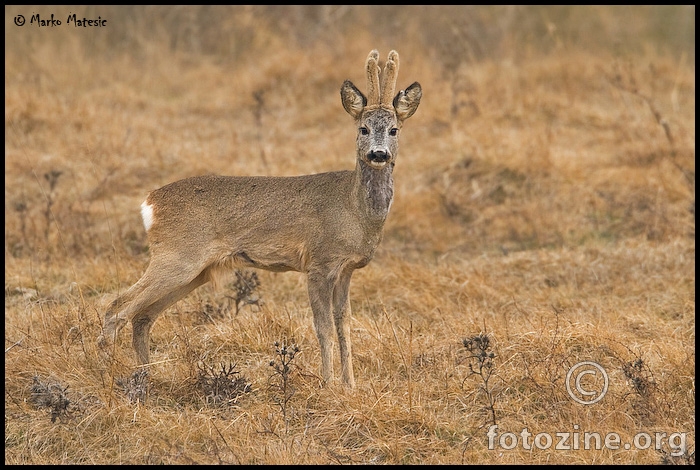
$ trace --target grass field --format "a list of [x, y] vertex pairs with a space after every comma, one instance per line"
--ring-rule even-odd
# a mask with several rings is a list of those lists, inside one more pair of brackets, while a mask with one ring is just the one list
[[[462, 463], [691, 464], [695, 462], [695, 7], [263, 7], [5, 7], [5, 464], [458, 464]], [[374, 47], [383, 57], [394, 48], [401, 56], [398, 88], [419, 80], [424, 90], [421, 106], [403, 128], [395, 174], [395, 198], [375, 260], [352, 277], [351, 294], [356, 390], [320, 385], [320, 355], [302, 273], [241, 272], [242, 278], [259, 281], [247, 290], [235, 274], [219, 288], [206, 285], [168, 309], [152, 327], [150, 376], [136, 372], [129, 325], [121, 332], [112, 361], [100, 354], [96, 345], [106, 306], [141, 276], [150, 258], [138, 207], [149, 190], [194, 174], [297, 175], [354, 168], [355, 128], [340, 102], [339, 85], [348, 78], [365, 91], [364, 60]], [[570, 370], [586, 360], [602, 366], [608, 377], [607, 394], [597, 403], [578, 403]], [[602, 374], [578, 375], [583, 392], [602, 389]], [[104, 26], [78, 27], [67, 18], [107, 20]], [[38, 25], [54, 15], [61, 25]]]

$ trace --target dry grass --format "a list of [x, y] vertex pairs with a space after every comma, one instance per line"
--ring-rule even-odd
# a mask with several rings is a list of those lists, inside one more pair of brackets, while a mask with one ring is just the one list
[[[206, 463], [276, 464], [373, 463], [695, 463], [695, 83], [694, 7], [491, 7], [320, 7], [134, 7], [76, 7], [71, 10], [81, 16], [108, 18], [106, 28], [14, 26], [16, 14], [66, 17], [68, 7], [5, 7], [5, 464]], [[402, 60], [399, 87], [418, 79], [425, 90], [421, 108], [405, 126], [397, 168], [395, 201], [375, 261], [354, 275], [351, 291], [356, 391], [320, 386], [320, 361], [303, 275], [259, 272], [252, 300], [235, 281], [221, 289], [204, 286], [164, 313], [153, 328], [150, 376], [136, 375], [127, 326], [109, 362], [95, 348], [106, 304], [140, 277], [149, 257], [137, 208], [147, 191], [179, 178], [206, 173], [288, 175], [353, 168], [354, 131], [340, 103], [338, 89], [344, 78], [363, 84], [362, 62], [371, 48], [399, 50]], [[488, 448], [487, 430], [495, 421], [499, 434], [581, 432], [617, 433], [622, 443], [632, 443], [637, 433], [684, 433], [685, 454], [677, 456], [666, 440], [660, 448], [577, 450]], [[566, 394], [567, 370], [580, 361], [596, 361], [608, 371], [609, 393], [595, 405], [579, 405]]]

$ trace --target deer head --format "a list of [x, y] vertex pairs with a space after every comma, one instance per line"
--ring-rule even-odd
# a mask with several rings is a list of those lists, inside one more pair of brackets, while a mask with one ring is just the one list
[[367, 97], [351, 81], [345, 80], [341, 87], [341, 98], [344, 108], [355, 120], [358, 129], [357, 140], [357, 157], [361, 163], [375, 169], [382, 169], [388, 164], [393, 165], [398, 149], [398, 140], [403, 121], [413, 115], [419, 104], [423, 93], [418, 81], [394, 95], [399, 65], [398, 53], [392, 49], [382, 71], [379, 66], [379, 54], [377, 50], [372, 50], [366, 61], [367, 85]]

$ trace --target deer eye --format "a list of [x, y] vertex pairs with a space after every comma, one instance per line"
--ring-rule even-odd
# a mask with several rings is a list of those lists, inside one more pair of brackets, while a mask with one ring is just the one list
[[361, 135], [367, 135], [369, 134], [369, 130], [368, 128], [363, 126], [359, 128], [359, 131]]
[[391, 130], [390, 128], [389, 135], [392, 136], [396, 136], [398, 133], [398, 129], [396, 128], [392, 128]]

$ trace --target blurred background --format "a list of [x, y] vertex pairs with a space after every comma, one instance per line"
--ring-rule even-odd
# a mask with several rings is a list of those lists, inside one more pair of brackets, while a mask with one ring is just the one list
[[[17, 255], [51, 251], [58, 240], [49, 220], [52, 216], [64, 230], [65, 251], [94, 255], [110, 248], [108, 222], [116, 232], [116, 246], [143, 253], [146, 244], [136, 209], [147, 191], [179, 178], [205, 173], [291, 175], [353, 168], [354, 128], [339, 102], [339, 85], [347, 78], [364, 90], [364, 60], [375, 47], [384, 58], [391, 48], [400, 53], [399, 88], [419, 80], [425, 95], [419, 111], [406, 125], [397, 170], [397, 198], [387, 232], [405, 252], [506, 251], [580, 243], [590, 238], [611, 240], [638, 235], [659, 239], [692, 230], [694, 211], [694, 126], [695, 6], [317, 6], [5, 6], [6, 250]], [[103, 26], [78, 27], [67, 18], [107, 21]], [[63, 24], [40, 26], [52, 17]], [[27, 22], [17, 27], [18, 14]]]
[[[688, 61], [694, 64], [695, 6], [354, 6], [292, 6], [251, 6], [78, 6], [72, 7], [6, 6], [5, 32], [7, 53], [23, 55], [34, 54], [38, 47], [61, 46], [67, 57], [80, 52], [74, 61], [106, 59], [127, 55], [136, 59], [153, 59], [152, 55], [186, 53], [215, 59], [220, 63], [236, 63], [239, 67], [280, 50], [317, 52], [329, 50], [337, 59], [370, 48], [386, 49], [395, 48], [412, 58], [423, 57], [445, 72], [457, 68], [464, 63], [511, 60], [516, 63], [549, 54], [561, 48], [572, 48], [592, 53], [637, 54], [648, 52], [673, 55], [688, 54]], [[77, 19], [107, 19], [106, 26], [81, 28], [83, 32], [76, 36], [76, 28], [65, 21], [73, 13]], [[47, 20], [52, 14], [64, 23], [59, 27], [48, 27], [43, 30], [28, 21], [34, 13]], [[21, 14], [28, 19], [24, 27], [15, 27], [14, 17]], [[80, 43], [80, 51], [68, 49], [72, 42]]]

